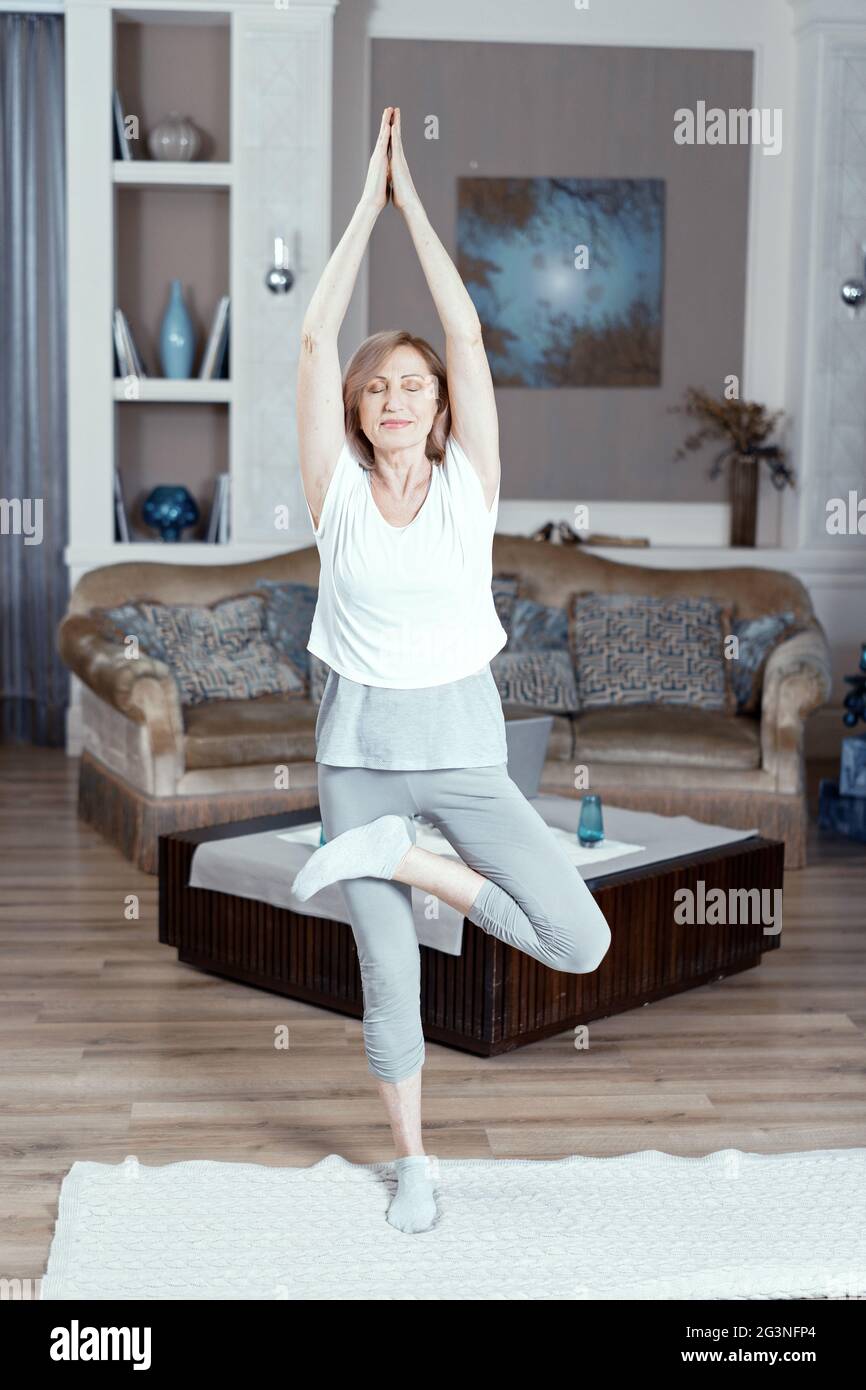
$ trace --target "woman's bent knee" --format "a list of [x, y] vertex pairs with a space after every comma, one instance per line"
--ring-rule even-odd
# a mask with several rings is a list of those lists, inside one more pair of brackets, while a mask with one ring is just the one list
[[561, 957], [562, 963], [557, 963], [556, 968], [568, 973], [582, 974], [593, 973], [600, 965], [609, 950], [612, 938], [610, 930], [604, 918], [600, 916], [589, 931], [585, 921], [574, 924], [573, 928], [562, 939]]

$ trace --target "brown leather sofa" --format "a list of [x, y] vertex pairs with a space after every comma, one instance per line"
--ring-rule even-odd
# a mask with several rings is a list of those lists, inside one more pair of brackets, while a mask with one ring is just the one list
[[[92, 570], [78, 581], [58, 633], [58, 648], [67, 665], [83, 682], [79, 813], [147, 872], [157, 872], [158, 834], [303, 806], [316, 798], [315, 705], [283, 695], [182, 707], [168, 666], [145, 656], [129, 662], [120, 646], [107, 640], [89, 611], [146, 596], [172, 603], [209, 603], [250, 590], [259, 577], [318, 584], [319, 554], [314, 546], [249, 563], [228, 565], [122, 563]], [[760, 716], [713, 713], [699, 709], [653, 707], [594, 710], [572, 717], [556, 715], [541, 789], [575, 795], [575, 766], [587, 765], [591, 787], [613, 804], [748, 828], [785, 841], [787, 868], [805, 864], [804, 728], [806, 717], [829, 697], [829, 647], [803, 584], [789, 573], [757, 568], [669, 570], [611, 562], [586, 549], [497, 534], [494, 538], [494, 573], [520, 574], [523, 596], [564, 607], [574, 591], [704, 596], [736, 603], [738, 617], [792, 610], [806, 627], [774, 649], [765, 669]], [[276, 767], [285, 767], [284, 788], [274, 790]]]

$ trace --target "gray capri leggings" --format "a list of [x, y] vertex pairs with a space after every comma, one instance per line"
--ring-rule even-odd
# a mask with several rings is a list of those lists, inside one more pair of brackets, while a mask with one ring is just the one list
[[[609, 948], [611, 935], [607, 922], [579, 874], [539, 814], [508, 775], [505, 763], [480, 767], [406, 771], [318, 764], [318, 787], [322, 823], [327, 839], [388, 813], [424, 816], [444, 835], [464, 862], [487, 879], [466, 917], [483, 930], [558, 971], [583, 974], [595, 971]], [[420, 950], [413, 918], [411, 886], [391, 880], [367, 877], [341, 881], [359, 957], [364, 999], [363, 1032], [369, 1070], [384, 1081], [397, 1082], [414, 1075], [426, 1060], [420, 1013]], [[414, 822], [408, 821], [410, 837], [415, 838]]]

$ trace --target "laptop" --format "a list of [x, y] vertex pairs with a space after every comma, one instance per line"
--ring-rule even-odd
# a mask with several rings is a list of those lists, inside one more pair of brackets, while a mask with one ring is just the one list
[[505, 725], [507, 748], [507, 770], [509, 776], [529, 800], [537, 796], [553, 723], [553, 715], [542, 715], [518, 719], [506, 719]]
[[[553, 723], [553, 715], [533, 716], [523, 718], [506, 718], [505, 725], [507, 752], [507, 774], [529, 801], [537, 796]], [[413, 818], [422, 824], [433, 825], [430, 821], [421, 814], [417, 814]]]

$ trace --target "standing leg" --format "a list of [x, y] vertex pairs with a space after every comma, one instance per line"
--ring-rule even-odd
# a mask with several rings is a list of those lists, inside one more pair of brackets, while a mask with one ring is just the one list
[[[423, 1064], [425, 1053], [420, 1018], [420, 952], [412, 912], [411, 887], [373, 876], [339, 880], [348, 909], [358, 952], [364, 997], [364, 1038], [370, 1072], [381, 1079], [395, 1083], [415, 1074]], [[319, 802], [326, 839], [330, 843], [345, 831], [366, 824], [387, 813], [405, 816], [410, 838], [414, 840], [413, 808], [402, 773], [318, 764]]]
[[[373, 876], [340, 880], [358, 952], [364, 1002], [363, 1028], [368, 1067], [376, 1078], [395, 1144], [398, 1189], [386, 1216], [394, 1227], [412, 1233], [428, 1229], [437, 1214], [421, 1130], [421, 1076], [426, 1053], [420, 1015], [420, 951], [413, 917], [411, 887]], [[405, 814], [410, 839], [414, 841], [413, 805], [402, 773], [318, 764], [319, 801], [326, 840], [385, 814]]]

